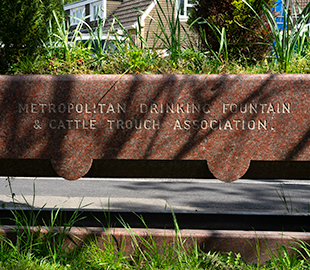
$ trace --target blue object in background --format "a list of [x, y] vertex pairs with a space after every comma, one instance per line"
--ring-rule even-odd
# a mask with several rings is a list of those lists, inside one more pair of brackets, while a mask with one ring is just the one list
[[276, 20], [279, 30], [283, 30], [284, 13], [283, 1], [281, 0], [276, 0], [275, 5], [275, 11], [277, 15], [276, 18]]

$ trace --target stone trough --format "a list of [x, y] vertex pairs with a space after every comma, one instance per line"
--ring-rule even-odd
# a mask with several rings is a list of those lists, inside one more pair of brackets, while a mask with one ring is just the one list
[[310, 117], [309, 113], [310, 101], [310, 75], [118, 75], [74, 75], [59, 76], [35, 75], [33, 76], [0, 76], [0, 159], [50, 159], [54, 169], [58, 175], [70, 180], [78, 179], [88, 172], [94, 159], [206, 160], [210, 170], [216, 178], [228, 182], [236, 180], [244, 175], [248, 169], [251, 160], [278, 161], [284, 160], [303, 161], [310, 161]]

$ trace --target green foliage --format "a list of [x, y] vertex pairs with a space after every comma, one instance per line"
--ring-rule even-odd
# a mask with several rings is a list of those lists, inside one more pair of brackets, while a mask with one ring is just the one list
[[[309, 251], [307, 247], [304, 242], [300, 241], [297, 241], [296, 246], [292, 245], [287, 248], [286, 246], [280, 246], [278, 245], [275, 251], [271, 251], [267, 252], [269, 253], [270, 260], [266, 262], [266, 268], [273, 269], [297, 270], [304, 269], [309, 269], [309, 259], [304, 256], [305, 253], [309, 253]], [[304, 254], [302, 253], [305, 252]]]
[[189, 34], [189, 30], [196, 21], [195, 19], [187, 30], [181, 22], [179, 16], [180, 13], [176, 4], [176, 1], [170, 0], [166, 0], [162, 6], [158, 0], [156, 7], [156, 11], [157, 19], [151, 18], [151, 23], [155, 24], [157, 28], [157, 32], [154, 33], [155, 37], [155, 42], [154, 47], [155, 49], [155, 44], [161, 49], [165, 50], [166, 53], [168, 53], [171, 60], [176, 65], [179, 59], [182, 49], [184, 49], [184, 41], [186, 40], [190, 42]]
[[209, 54], [211, 54], [211, 57], [214, 57], [216, 64], [219, 65], [229, 61], [229, 56], [227, 38], [226, 31], [224, 27], [220, 30], [216, 25], [212, 24], [207, 21], [204, 22], [209, 26], [217, 40], [219, 45], [219, 48], [215, 49], [213, 49], [211, 45], [209, 43], [205, 31], [201, 31], [201, 33], [200, 37], [201, 37], [203, 42], [208, 49]]
[[[38, 211], [35, 211], [34, 202], [35, 204], [35, 185], [33, 185], [34, 194], [32, 202], [28, 202], [24, 197], [24, 205], [26, 206], [27, 212], [23, 210], [15, 199], [11, 184], [10, 178], [8, 178], [8, 184], [12, 195], [12, 199], [14, 206], [14, 210], [11, 211], [13, 215], [13, 220], [15, 224], [16, 242], [14, 243], [8, 240], [4, 242], [17, 253], [21, 255], [40, 256], [51, 259], [55, 261], [57, 257], [63, 255], [58, 251], [63, 251], [65, 247], [65, 242], [67, 238], [67, 234], [77, 221], [84, 219], [86, 217], [81, 217], [79, 210], [89, 205], [82, 206], [82, 199], [77, 209], [70, 218], [67, 219], [63, 213], [61, 208], [51, 210], [49, 222], [48, 224], [44, 222], [45, 233], [41, 233], [42, 226], [37, 225], [41, 223], [39, 217], [44, 207], [43, 205]], [[56, 227], [60, 230], [55, 231]]]
[[60, 0], [0, 0], [0, 39], [3, 46], [2, 53], [2, 64], [7, 65], [15, 62], [22, 56], [28, 55], [29, 56], [35, 52], [39, 44], [38, 39], [45, 39], [47, 35], [45, 26], [48, 20], [52, 15], [52, 11], [55, 10], [59, 15], [62, 7]]
[[267, 27], [265, 22], [254, 9], [244, 0], [243, 0], [259, 19], [261, 25], [267, 34], [264, 36], [260, 36], [268, 46], [273, 48], [272, 52], [273, 54], [273, 60], [278, 63], [279, 69], [281, 71], [288, 72], [290, 63], [296, 56], [299, 58], [303, 56], [306, 50], [309, 50], [309, 29], [308, 22], [310, 15], [310, 4], [309, 2], [302, 11], [297, 3], [298, 9], [298, 13], [294, 7], [292, 11], [289, 8], [289, 0], [284, 5], [284, 13], [283, 30], [278, 27], [275, 16], [266, 3], [263, 4], [263, 14], [267, 21]]
[[[275, 19], [267, 4], [263, 4], [263, 8], [258, 12], [244, 0], [225, 0], [219, 3], [228, 10], [234, 7], [231, 21], [224, 26], [224, 18], [228, 18], [228, 14], [217, 15], [213, 9], [213, 22], [205, 21], [200, 25], [202, 29], [200, 37], [204, 47], [200, 50], [190, 42], [189, 32], [185, 30], [179, 20], [178, 13], [168, 11], [176, 8], [172, 0], [166, 0], [165, 4], [158, 5], [155, 16], [149, 21], [157, 26], [153, 45], [150, 45], [149, 37], [151, 33], [144, 34], [140, 25], [134, 30], [127, 30], [115, 16], [114, 20], [119, 26], [117, 31], [111, 23], [110, 28], [106, 27], [106, 21], [98, 17], [97, 28], [90, 27], [85, 20], [81, 20], [74, 31], [70, 31], [70, 23], [57, 10], [51, 12], [49, 16], [44, 16], [45, 25], [37, 28], [42, 35], [37, 35], [31, 51], [31, 42], [21, 45], [19, 53], [14, 49], [18, 47], [4, 45], [5, 54], [0, 48], [0, 73], [9, 74], [125, 74], [150, 74], [255, 74], [285, 72], [290, 73], [310, 73], [309, 27], [305, 24], [310, 14], [308, 5], [304, 11], [298, 11], [303, 15], [298, 18], [298, 23], [294, 24], [294, 14], [286, 12], [285, 22], [287, 31], [279, 31], [276, 24]], [[261, 33], [249, 28], [240, 22], [248, 20], [260, 25]], [[254, 42], [254, 43], [243, 43], [230, 33], [234, 30], [241, 33], [244, 38], [248, 35], [249, 39], [243, 42]], [[87, 29], [90, 37], [85, 43], [81, 42], [81, 28]], [[268, 61], [258, 61], [254, 59], [256, 53], [258, 60], [264, 55], [268, 55]], [[109, 37], [103, 42], [104, 33]], [[54, 3], [61, 0], [54, 0], [49, 3]], [[161, 51], [154, 50], [160, 46]], [[248, 57], [240, 59], [240, 55]], [[222, 25], [215, 24], [218, 20]], [[255, 4], [257, 0], [250, 0]], [[233, 41], [240, 42], [234, 45]], [[257, 37], [260, 42], [255, 42]], [[247, 11], [242, 13], [242, 9]]]
[[[256, 18], [253, 9], [260, 15], [262, 14], [263, 0], [249, 0], [249, 6], [241, 0], [223, 0], [219, 1], [215, 0], [197, 0], [189, 19], [188, 23], [192, 23], [194, 20], [201, 19], [200, 23], [195, 23], [194, 28], [199, 35], [202, 49], [209, 50], [211, 49], [218, 54], [222, 47], [219, 41], [219, 32], [222, 37], [225, 30], [225, 40], [230, 59], [238, 59], [241, 57], [246, 59], [249, 61], [258, 61], [263, 59], [269, 49], [268, 47], [261, 44], [262, 42], [260, 36], [266, 36], [266, 32], [264, 28]], [[262, 20], [265, 21], [265, 17], [261, 16]], [[268, 0], [269, 5], [272, 1]]]
[[235, 254], [231, 251], [229, 252], [228, 252], [225, 258], [225, 262], [227, 266], [228, 265], [232, 266], [233, 269], [244, 268], [245, 268], [246, 264], [242, 261], [240, 253], [236, 254]]
[[193, 73], [197, 73], [202, 72], [206, 61], [206, 55], [205, 55], [201, 52], [197, 50], [191, 49], [193, 48], [190, 48], [182, 50], [181, 57], [181, 59], [179, 63], [179, 66], [183, 66], [180, 64], [186, 65], [186, 69], [187, 69], [190, 74], [191, 72], [189, 71], [193, 71]]
[[[79, 263], [73, 263], [71, 268], [75, 269], [78, 267], [81, 269], [110, 269], [119, 270], [128, 269], [132, 269], [130, 262], [124, 251], [124, 249], [121, 245], [116, 251], [115, 247], [117, 243], [111, 234], [106, 238], [102, 237], [101, 239], [90, 239], [88, 244], [84, 246], [79, 255]], [[97, 247], [101, 246], [101, 248]]]
[[50, 57], [57, 52], [61, 54], [60, 57], [65, 61], [70, 63], [72, 61], [72, 57], [75, 53], [76, 44], [78, 43], [80, 35], [80, 31], [84, 21], [80, 21], [76, 27], [75, 31], [73, 32], [70, 31], [70, 25], [64, 17], [59, 20], [54, 10], [53, 13], [54, 19], [56, 23], [56, 28], [53, 32], [53, 23], [49, 19], [49, 26], [48, 30], [49, 36], [48, 43], [44, 44], [44, 48], [48, 51]]
[[161, 42], [162, 49], [165, 49], [170, 54], [172, 61], [176, 63], [179, 58], [179, 54], [181, 53], [181, 47], [186, 35], [181, 33], [182, 26], [179, 19], [179, 11], [173, 12], [177, 9], [175, 1], [170, 0], [166, 0], [166, 4], [167, 10], [164, 10], [158, 1], [158, 7], [156, 10], [158, 21], [153, 20], [157, 24], [158, 32], [159, 33], [155, 33], [157, 40], [158, 38]]

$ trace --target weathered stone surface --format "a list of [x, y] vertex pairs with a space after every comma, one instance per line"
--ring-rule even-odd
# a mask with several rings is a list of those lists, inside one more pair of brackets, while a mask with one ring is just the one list
[[56, 76], [37, 75], [35, 76], [0, 76], [0, 158], [51, 159], [55, 171], [61, 176], [70, 180], [79, 178], [86, 174], [90, 167], [93, 159], [169, 159], [206, 160], [210, 170], [218, 179], [229, 182], [240, 178], [247, 170], [251, 160], [310, 160], [310, 118], [309, 114], [310, 96], [310, 75], [142, 75], [136, 76], [102, 75]]

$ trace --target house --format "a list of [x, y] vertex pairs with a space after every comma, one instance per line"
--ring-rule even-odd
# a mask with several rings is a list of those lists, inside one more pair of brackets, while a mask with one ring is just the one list
[[[103, 39], [107, 38], [108, 31], [112, 23], [115, 30], [121, 31], [122, 29], [114, 19], [115, 17], [127, 31], [134, 36], [136, 31], [140, 26], [141, 34], [145, 39], [148, 32], [151, 33], [156, 32], [157, 28], [156, 23], [152, 22], [151, 17], [158, 21], [158, 18], [156, 10], [160, 10], [159, 5], [161, 6], [166, 16], [171, 16], [172, 12], [176, 13], [176, 7], [173, 11], [170, 5], [170, 7], [166, 4], [171, 0], [118, 0], [81, 0], [64, 6], [65, 12], [70, 16], [69, 18], [72, 29], [74, 29], [80, 20], [76, 19], [77, 18], [81, 19], [86, 18], [85, 20], [91, 27], [96, 28], [96, 16], [97, 14], [106, 21], [104, 29], [104, 34]], [[193, 1], [189, 0], [177, 0], [176, 4], [179, 9], [179, 19], [186, 28], [186, 23]], [[87, 30], [83, 28], [82, 33], [82, 39], [86, 40], [89, 38]], [[148, 41], [150, 47], [153, 43], [153, 38], [151, 35]], [[162, 12], [158, 13], [162, 16]], [[166, 29], [170, 28], [167, 25]], [[165, 22], [164, 18], [161, 19]]]
[[[121, 0], [81, 0], [65, 5], [64, 6], [64, 12], [68, 15], [67, 19], [69, 22], [71, 30], [74, 30], [81, 21], [85, 21], [89, 25], [92, 27], [96, 27], [96, 21], [98, 16], [105, 20], [108, 16], [108, 12], [113, 13], [122, 2]], [[86, 40], [90, 38], [85, 25], [83, 25], [82, 30], [82, 40]]]

